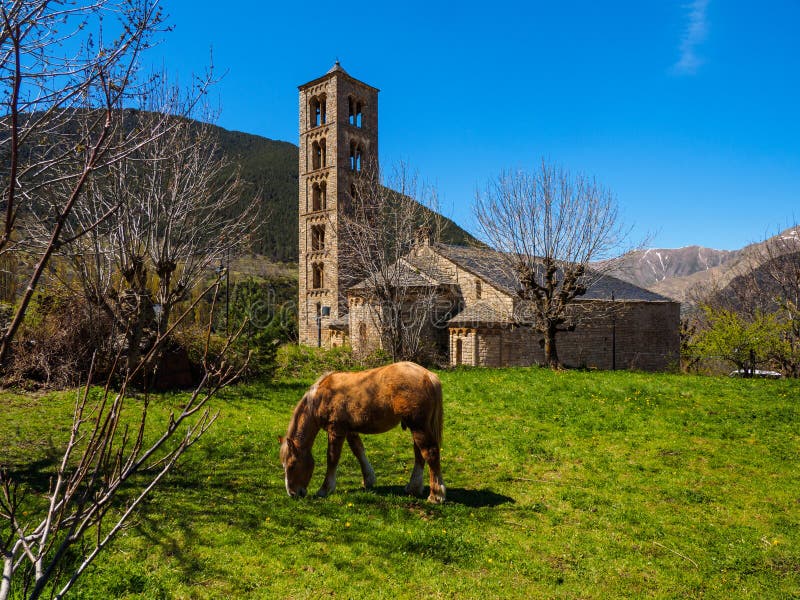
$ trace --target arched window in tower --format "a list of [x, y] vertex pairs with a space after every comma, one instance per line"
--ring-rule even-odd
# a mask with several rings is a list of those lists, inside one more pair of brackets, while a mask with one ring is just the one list
[[312, 169], [316, 170], [326, 166], [326, 144], [325, 139], [320, 139], [322, 140], [312, 142]]
[[326, 183], [324, 182], [314, 183], [312, 187], [312, 211], [326, 210]]
[[313, 141], [311, 147], [312, 169], [314, 170], [320, 168], [321, 160], [321, 150], [320, 145], [318, 141]]
[[326, 99], [324, 95], [319, 97], [312, 97], [309, 104], [310, 126], [315, 127], [322, 125], [326, 123]]
[[316, 225], [311, 227], [311, 251], [319, 251], [324, 250], [325, 244], [325, 225]]
[[476, 300], [480, 300], [482, 296], [482, 284], [480, 279], [476, 279], [475, 282], [475, 294]]
[[363, 154], [362, 148], [357, 142], [353, 141], [350, 145], [350, 169], [357, 172], [362, 170]]
[[462, 339], [458, 338], [455, 345], [455, 364], [460, 366], [463, 362], [463, 346]]
[[322, 209], [321, 194], [321, 185], [318, 183], [314, 183], [312, 187], [312, 211], [318, 211]]
[[312, 289], [322, 289], [324, 286], [324, 268], [322, 263], [312, 263]]
[[351, 96], [350, 95], [348, 105], [349, 109], [348, 122], [350, 125], [361, 128], [363, 123], [362, 112], [362, 102]]

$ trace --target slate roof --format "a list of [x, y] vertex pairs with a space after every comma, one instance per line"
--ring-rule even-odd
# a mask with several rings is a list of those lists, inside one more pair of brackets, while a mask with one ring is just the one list
[[[437, 244], [432, 247], [441, 255], [512, 296], [516, 296], [519, 284], [503, 253], [489, 249]], [[671, 299], [609, 275], [595, 273], [590, 271], [589, 277], [596, 276], [585, 294], [575, 300], [611, 300], [613, 295], [614, 300], [664, 302], [672, 302]]]
[[505, 314], [486, 302], [479, 302], [466, 308], [448, 321], [448, 326], [467, 325], [474, 325], [488, 323], [510, 322], [510, 315]]
[[[417, 266], [412, 264], [407, 259], [401, 259], [397, 266], [399, 270], [397, 274], [392, 276], [392, 280], [402, 286], [415, 287], [435, 287], [443, 283], [434, 278]], [[379, 279], [378, 275], [375, 274], [355, 284], [349, 290], [359, 291], [374, 288]]]
[[344, 74], [345, 75], [349, 76], [349, 73], [346, 72], [341, 65], [339, 60], [336, 60], [334, 66], [330, 69], [328, 70], [326, 74], [330, 74], [335, 72], [339, 72]]
[[452, 276], [452, 270], [449, 272], [440, 266], [441, 259], [435, 258], [432, 259], [424, 256], [415, 256], [412, 254], [405, 259], [408, 264], [421, 271], [440, 284], [447, 285], [458, 285], [458, 281]]
[[[513, 298], [518, 298], [519, 283], [505, 255], [492, 249], [440, 244], [436, 244], [431, 246], [436, 253], [492, 285]], [[673, 300], [609, 275], [590, 272], [588, 278], [596, 277], [584, 295], [577, 297], [574, 301], [591, 300], [602, 300], [660, 302], [673, 302]], [[399, 283], [406, 286], [426, 288], [458, 285], [458, 281], [434, 259], [411, 254], [399, 262]], [[448, 322], [450, 326], [487, 323], [510, 323], [511, 316], [485, 302], [478, 302], [463, 310]], [[376, 276], [371, 276], [348, 289], [355, 291], [367, 290], [375, 286]]]
[[345, 314], [333, 320], [326, 326], [330, 329], [340, 331], [349, 332], [349, 318], [347, 314]]
[[331, 69], [329, 69], [325, 75], [316, 78], [297, 87], [301, 90], [314, 85], [324, 80], [331, 75], [337, 73], [366, 88], [379, 92], [379, 89], [369, 85], [353, 77], [343, 68], [338, 60], [337, 60]]

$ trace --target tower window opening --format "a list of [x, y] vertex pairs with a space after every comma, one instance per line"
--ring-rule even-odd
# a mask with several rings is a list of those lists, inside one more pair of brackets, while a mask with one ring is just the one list
[[316, 226], [312, 226], [311, 231], [311, 247], [312, 251], [320, 251], [324, 249], [325, 245], [325, 225], [318, 225]]
[[362, 103], [352, 97], [349, 97], [348, 108], [349, 106], [348, 122], [350, 125], [361, 128], [363, 123], [362, 114]]
[[480, 300], [482, 296], [482, 284], [480, 279], [476, 279], [475, 282], [475, 294], [476, 300]]
[[312, 210], [317, 211], [326, 209], [326, 185], [323, 181], [322, 183], [315, 183], [312, 188]]
[[311, 127], [316, 127], [326, 123], [326, 107], [325, 96], [320, 97], [313, 97], [310, 102]]
[[363, 152], [361, 146], [355, 142], [351, 142], [350, 149], [350, 169], [353, 171], [362, 171], [362, 166]]
[[460, 366], [463, 362], [463, 346], [462, 341], [460, 338], [456, 340], [456, 353], [455, 351], [456, 357], [455, 364]]
[[326, 166], [326, 144], [324, 139], [312, 142], [312, 169], [319, 169]]
[[322, 263], [314, 263], [312, 266], [312, 289], [322, 289], [324, 285], [324, 274], [323, 270], [324, 268]]

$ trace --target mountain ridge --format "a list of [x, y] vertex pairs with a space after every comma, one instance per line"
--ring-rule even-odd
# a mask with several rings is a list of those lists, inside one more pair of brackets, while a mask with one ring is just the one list
[[781, 239], [800, 239], [800, 228], [791, 227], [766, 240], [750, 244], [738, 250], [718, 250], [697, 245], [692, 245], [677, 249], [651, 249], [635, 251], [618, 259], [610, 274], [688, 305], [696, 304], [697, 299], [716, 291], [723, 290], [736, 278], [759, 267], [768, 260], [767, 245]]

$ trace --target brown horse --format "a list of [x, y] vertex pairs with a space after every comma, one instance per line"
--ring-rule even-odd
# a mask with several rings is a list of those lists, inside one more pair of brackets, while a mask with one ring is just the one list
[[286, 489], [291, 497], [304, 497], [314, 469], [314, 461], [311, 451], [316, 436], [321, 428], [327, 432], [328, 439], [326, 476], [317, 494], [323, 497], [333, 492], [336, 485], [336, 471], [345, 438], [360, 464], [364, 488], [371, 488], [375, 483], [375, 474], [366, 456], [359, 434], [384, 433], [399, 424], [412, 431], [415, 462], [406, 493], [422, 496], [424, 488], [423, 472], [426, 461], [430, 472], [430, 488], [429, 501], [439, 503], [445, 500], [446, 490], [441, 476], [440, 459], [443, 419], [441, 384], [437, 376], [415, 363], [401, 362], [361, 372], [345, 372], [326, 374], [314, 383], [296, 406], [285, 438], [281, 437], [280, 458], [284, 468]]

